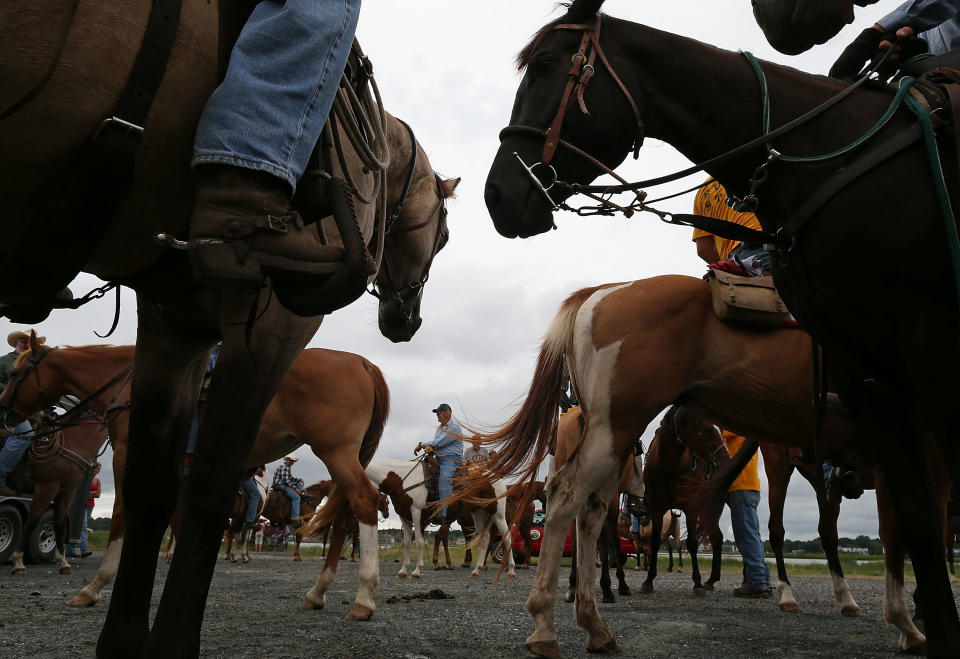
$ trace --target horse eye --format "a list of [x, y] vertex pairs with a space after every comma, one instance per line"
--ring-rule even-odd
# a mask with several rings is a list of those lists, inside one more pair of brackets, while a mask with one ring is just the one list
[[555, 57], [545, 55], [537, 58], [532, 61], [530, 67], [532, 73], [539, 75], [548, 73], [557, 61]]

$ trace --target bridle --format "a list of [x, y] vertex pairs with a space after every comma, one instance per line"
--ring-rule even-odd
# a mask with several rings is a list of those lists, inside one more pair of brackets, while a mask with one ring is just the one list
[[[446, 222], [447, 212], [440, 176], [434, 174], [436, 188], [439, 200], [437, 206], [424, 221], [408, 226], [394, 226], [405, 201], [415, 162], [415, 154], [411, 159], [409, 174], [401, 196], [387, 225], [387, 232], [393, 231], [393, 236], [400, 232], [407, 233], [421, 229], [436, 221], [437, 226], [431, 253], [421, 272], [420, 276], [400, 286], [394, 283], [385, 254], [376, 278], [367, 292], [380, 300], [393, 299], [398, 303], [401, 314], [407, 322], [412, 319], [415, 309], [406, 302], [410, 297], [421, 290], [429, 279], [429, 272], [434, 259], [447, 240]], [[417, 149], [412, 131], [410, 131], [414, 154]]]
[[[544, 137], [544, 144], [540, 161], [528, 166], [517, 152], [513, 153], [534, 184], [555, 211], [563, 207], [551, 197], [549, 191], [558, 181], [557, 172], [550, 163], [560, 146], [581, 156], [622, 182], [627, 183], [597, 159], [560, 137], [563, 122], [575, 99], [582, 114], [590, 116], [584, 95], [587, 88], [596, 71], [595, 62], [598, 57], [601, 63], [625, 97], [634, 115], [636, 130], [632, 147], [634, 158], [638, 158], [644, 135], [644, 127], [639, 109], [628, 89], [614, 70], [600, 44], [601, 15], [597, 14], [587, 23], [561, 23], [554, 26], [550, 30], [581, 30], [582, 34], [578, 49], [571, 57], [571, 65], [558, 109], [548, 127], [543, 129], [522, 125], [511, 125], [503, 129], [500, 134], [501, 141], [508, 134], [528, 134]], [[546, 184], [536, 175], [537, 167], [546, 169]]]
[[[37, 367], [39, 363], [48, 354], [55, 349], [49, 346], [45, 346], [37, 353], [30, 351], [21, 356], [21, 360], [27, 362], [26, 367], [21, 370], [12, 372], [9, 379], [13, 386], [10, 392], [9, 397], [11, 403], [15, 401], [20, 390], [30, 373], [32, 372], [35, 378], [39, 396], [45, 398]], [[11, 405], [3, 405], [2, 409], [9, 410], [25, 418], [29, 418], [29, 415], [23, 413]]]

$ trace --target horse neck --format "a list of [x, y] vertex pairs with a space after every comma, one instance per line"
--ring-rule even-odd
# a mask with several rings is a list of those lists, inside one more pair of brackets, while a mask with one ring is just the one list
[[685, 457], [688, 449], [684, 444], [680, 443], [674, 435], [671, 429], [668, 437], [658, 432], [649, 449], [646, 459], [654, 468], [664, 470], [680, 466], [689, 462]]
[[89, 462], [93, 462], [102, 446], [108, 437], [102, 424], [95, 423], [81, 423], [64, 429], [64, 446], [78, 454]]
[[[56, 396], [69, 394], [85, 398], [107, 383], [126, 368], [133, 365], [134, 346], [116, 346], [118, 347], [62, 348], [50, 353], [39, 367], [48, 366], [56, 375]], [[112, 399], [116, 396], [118, 389], [123, 383], [122, 379], [92, 399], [88, 406], [101, 414]]]
[[[646, 135], [668, 142], [693, 162], [701, 162], [730, 150], [760, 136], [762, 128], [762, 101], [757, 76], [744, 56], [693, 40], [624, 21], [611, 19], [604, 23], [608, 39], [626, 59], [622, 77], [631, 79], [626, 86], [638, 92], [637, 102], [643, 104]], [[810, 141], [814, 135], [819, 142], [830, 141], [824, 152], [843, 146], [861, 134], [882, 112], [891, 99], [883, 92], [859, 91], [844, 103], [857, 102], [863, 111], [857, 114], [829, 111], [800, 128], [776, 140], [776, 147], [786, 153], [811, 154]], [[838, 82], [767, 62], [761, 62], [768, 86], [771, 109], [771, 128], [776, 128], [799, 116], [842, 90]], [[749, 191], [748, 181], [754, 169], [766, 159], [762, 146], [746, 154], [710, 168], [707, 172], [718, 179], [730, 193], [742, 196]], [[777, 185], [772, 175], [764, 190], [772, 192]], [[836, 163], [819, 166], [825, 177]], [[776, 194], [769, 194], [769, 209], [774, 209]]]

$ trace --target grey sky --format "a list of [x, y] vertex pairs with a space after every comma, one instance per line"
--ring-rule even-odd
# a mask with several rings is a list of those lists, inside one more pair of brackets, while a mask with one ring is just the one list
[[[511, 414], [528, 385], [540, 339], [563, 298], [579, 287], [673, 273], [700, 276], [704, 270], [691, 242], [689, 230], [663, 225], [651, 217], [583, 219], [565, 213], [557, 216], [558, 231], [523, 241], [502, 239], [494, 230], [482, 201], [483, 182], [498, 145], [497, 134], [507, 122], [519, 77], [512, 62], [516, 52], [541, 25], [557, 15], [553, 1], [490, 0], [470, 3], [459, 0], [364, 0], [358, 36], [371, 59], [387, 110], [410, 123], [438, 173], [463, 178], [449, 212], [450, 243], [435, 261], [423, 301], [423, 326], [411, 343], [396, 345], [379, 336], [375, 300], [369, 296], [327, 319], [310, 345], [358, 352], [383, 368], [394, 403], [377, 457], [409, 458], [416, 443], [432, 436], [437, 421], [430, 411], [438, 402], [449, 402], [461, 422], [490, 425], [502, 422]], [[604, 8], [608, 13], [727, 48], [749, 50], [761, 58], [824, 74], [840, 51], [863, 28], [897, 4], [888, 0], [858, 11], [857, 20], [830, 44], [791, 59], [769, 48], [752, 19], [749, 0], [688, 0], [681, 2], [610, 0]], [[37, 327], [54, 345], [100, 343], [92, 330], [105, 331], [112, 321], [113, 299], [106, 299], [74, 312], [57, 312]], [[638, 161], [628, 160], [619, 173], [632, 180], [674, 171], [689, 163], [668, 145], [647, 139]], [[792, 486], [785, 515], [788, 538], [809, 538], [816, 535], [816, 504], [808, 485]], [[845, 504], [840, 519], [840, 535], [877, 534], [874, 494], [868, 493], [859, 501]], [[133, 293], [124, 290], [121, 325], [110, 341], [119, 344], [134, 343], [137, 328]], [[310, 482], [326, 477], [326, 469], [304, 448], [294, 471]], [[94, 516], [108, 516], [113, 499], [112, 472], [106, 463], [102, 476], [105, 487]], [[99, 281], [83, 275], [72, 285], [75, 293], [85, 292]], [[691, 196], [663, 204], [670, 211], [689, 211]], [[761, 506], [761, 524], [766, 534], [766, 502]], [[0, 331], [19, 329], [4, 321]], [[649, 443], [653, 425], [643, 437]]]

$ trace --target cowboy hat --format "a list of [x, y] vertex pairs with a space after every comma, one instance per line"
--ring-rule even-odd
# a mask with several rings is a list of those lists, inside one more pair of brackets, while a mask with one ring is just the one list
[[[8, 343], [11, 347], [15, 347], [19, 339], [30, 339], [30, 332], [36, 332], [32, 329], [27, 332], [17, 331], [10, 333], [7, 338]], [[37, 336], [37, 342], [41, 344], [45, 344], [47, 338], [42, 336]]]
[[294, 462], [295, 462], [299, 459], [297, 457], [291, 454], [286, 456], [282, 459], [286, 460], [290, 460]]

